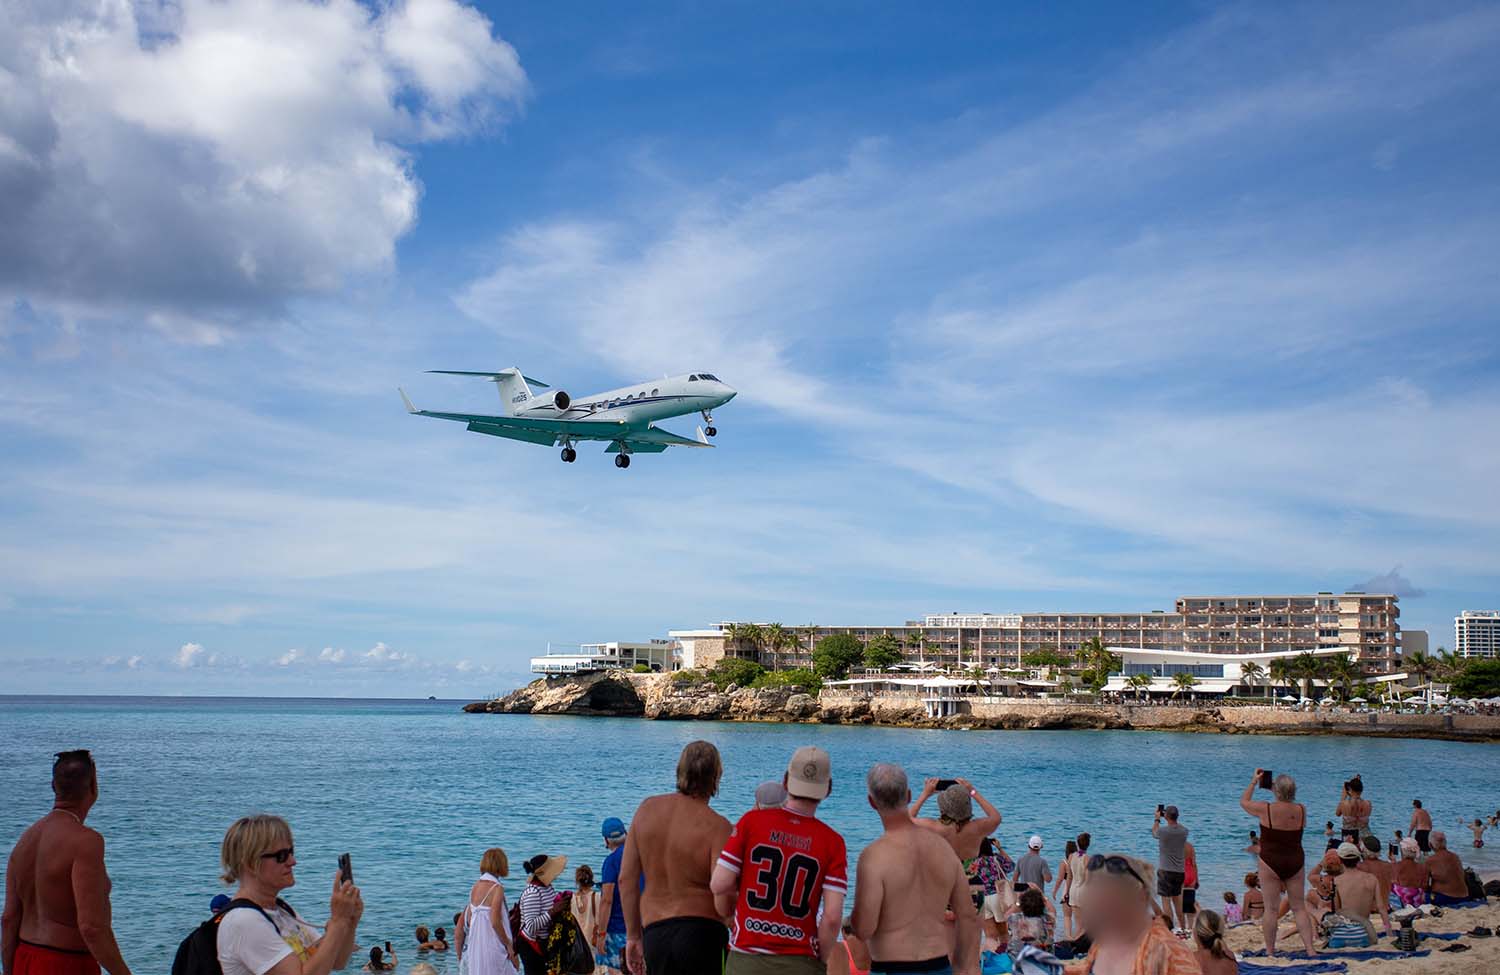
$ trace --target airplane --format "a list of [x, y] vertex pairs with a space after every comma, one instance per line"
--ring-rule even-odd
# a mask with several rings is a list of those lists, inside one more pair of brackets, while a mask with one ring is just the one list
[[[711, 373], [692, 373], [634, 385], [575, 399], [561, 389], [539, 397], [532, 388], [551, 389], [549, 385], [523, 374], [514, 366], [494, 373], [451, 370], [427, 370], [434, 374], [480, 377], [498, 385], [502, 415], [484, 415], [418, 410], [404, 391], [398, 387], [408, 414], [465, 422], [469, 431], [542, 445], [561, 445], [561, 460], [569, 464], [576, 460], [575, 442], [605, 441], [617, 467], [628, 468], [633, 453], [663, 453], [669, 446], [712, 447], [707, 439], [717, 434], [711, 410], [730, 402], [738, 393]], [[658, 428], [653, 421], [696, 413], [701, 415], [707, 427], [698, 427], [696, 440]]]

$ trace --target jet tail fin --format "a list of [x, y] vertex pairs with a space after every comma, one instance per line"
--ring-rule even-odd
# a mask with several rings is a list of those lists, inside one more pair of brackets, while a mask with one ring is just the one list
[[428, 373], [482, 377], [497, 384], [504, 416], [512, 416], [525, 409], [533, 395], [531, 387], [548, 388], [548, 384], [524, 376], [515, 366], [496, 372], [487, 372], [448, 370], [428, 370]]

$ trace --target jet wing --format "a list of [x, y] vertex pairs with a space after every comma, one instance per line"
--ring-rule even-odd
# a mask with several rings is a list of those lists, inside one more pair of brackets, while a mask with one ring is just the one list
[[643, 452], [651, 452], [648, 448], [652, 446], [659, 446], [663, 449], [668, 446], [711, 447], [700, 430], [698, 439], [684, 437], [650, 425], [644, 430], [633, 432], [624, 438], [625, 442], [634, 449], [639, 449]]

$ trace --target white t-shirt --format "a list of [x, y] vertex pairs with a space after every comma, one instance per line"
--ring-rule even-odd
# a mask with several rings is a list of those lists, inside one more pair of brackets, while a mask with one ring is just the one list
[[218, 925], [217, 942], [218, 956], [224, 975], [263, 975], [288, 956], [294, 953], [305, 963], [312, 955], [322, 934], [294, 913], [289, 914], [278, 906], [266, 912], [271, 922], [256, 909], [242, 907], [228, 912]]

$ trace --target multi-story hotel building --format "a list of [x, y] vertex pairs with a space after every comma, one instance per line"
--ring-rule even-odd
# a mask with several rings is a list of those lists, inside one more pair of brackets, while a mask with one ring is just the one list
[[1500, 656], [1500, 612], [1490, 611], [1464, 611], [1454, 618], [1455, 632], [1454, 653], [1461, 657], [1494, 659]]
[[899, 642], [906, 660], [944, 666], [1019, 667], [1023, 656], [1046, 648], [1073, 654], [1095, 637], [1108, 647], [1182, 651], [1192, 653], [1258, 654], [1303, 651], [1346, 651], [1360, 661], [1368, 673], [1390, 673], [1399, 659], [1400, 633], [1396, 595], [1353, 593], [1280, 596], [1189, 596], [1176, 600], [1176, 612], [1106, 613], [937, 614], [893, 626], [789, 626], [797, 641], [796, 647], [773, 651], [747, 647], [726, 638], [731, 623], [701, 630], [674, 630], [668, 634], [682, 645], [682, 667], [711, 667], [722, 655], [755, 655], [780, 667], [810, 666], [812, 646], [825, 637], [846, 632], [865, 642], [884, 633]]

